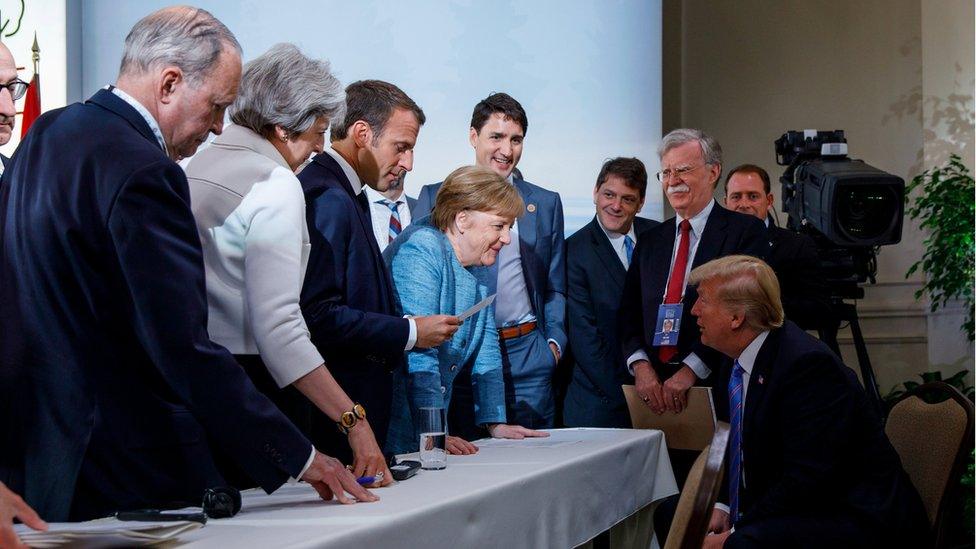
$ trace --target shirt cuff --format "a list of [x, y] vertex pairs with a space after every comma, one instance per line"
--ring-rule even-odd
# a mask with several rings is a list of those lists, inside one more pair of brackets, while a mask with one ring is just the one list
[[727, 514], [731, 515], [730, 511], [730, 507], [724, 503], [716, 502], [714, 505], [714, 509], [723, 511]]
[[562, 349], [558, 342], [555, 340], [550, 338], [546, 341], [549, 343], [555, 344], [556, 347], [559, 354], [561, 360], [563, 354]]
[[405, 316], [408, 321], [409, 327], [408, 339], [404, 350], [409, 351], [413, 349], [416, 343], [417, 337], [417, 331], [416, 322], [413, 318]]
[[629, 373], [633, 376], [635, 375], [633, 367], [633, 363], [637, 361], [644, 360], [650, 362], [649, 358], [647, 354], [644, 350], [640, 349], [631, 354], [627, 361], [627, 368]]
[[699, 379], [704, 379], [710, 375], [711, 371], [699, 357], [695, 353], [691, 353], [686, 356], [682, 362], [692, 370]]
[[311, 466], [314, 460], [315, 455], [316, 451], [313, 445], [309, 457], [304, 466], [297, 477], [298, 478], [289, 478], [288, 481], [289, 484], [293, 484], [299, 482]]

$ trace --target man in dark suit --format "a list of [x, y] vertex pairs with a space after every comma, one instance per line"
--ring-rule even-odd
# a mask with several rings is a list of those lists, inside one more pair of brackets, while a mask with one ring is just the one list
[[[677, 215], [653, 229], [638, 243], [625, 283], [620, 318], [622, 349], [630, 370], [635, 376], [636, 391], [654, 412], [679, 411], [684, 408], [688, 388], [706, 379], [719, 358], [716, 352], [701, 345], [699, 332], [689, 310], [697, 297], [695, 289], [686, 285], [686, 278], [692, 267], [722, 256], [741, 253], [763, 257], [767, 246], [763, 224], [754, 218], [724, 209], [715, 203], [713, 193], [721, 172], [721, 149], [717, 141], [700, 130], [677, 129], [664, 136], [659, 146], [662, 171], [657, 174], [666, 196]], [[670, 318], [677, 329], [676, 341], [663, 331], [664, 320]]]
[[769, 175], [763, 168], [749, 163], [733, 168], [726, 177], [725, 204], [728, 209], [756, 217], [766, 224], [769, 247], [766, 260], [777, 276], [782, 292], [782, 301], [786, 317], [804, 329], [814, 330], [828, 325], [833, 314], [830, 306], [828, 291], [825, 285], [815, 243], [811, 237], [776, 226], [770, 219], [770, 210], [773, 204]]
[[776, 276], [767, 264], [751, 256], [730, 256], [707, 263], [692, 272], [690, 283], [698, 285], [698, 299], [693, 307], [704, 343], [725, 355], [714, 388], [717, 417], [731, 426], [726, 462], [725, 487], [713, 514], [704, 547], [749, 548], [757, 547], [922, 547], [929, 527], [923, 506], [882, 428], [882, 424], [854, 374], [827, 346], [784, 318]]
[[189, 205], [188, 180], [174, 160], [193, 154], [210, 132], [221, 133], [225, 108], [234, 100], [241, 73], [240, 46], [229, 30], [207, 12], [186, 6], [163, 9], [140, 20], [128, 35], [117, 85], [97, 92], [89, 101], [47, 113], [37, 120], [4, 173], [0, 207], [2, 226], [0, 261], [0, 401], [10, 402], [20, 428], [16, 433], [0, 433], [5, 478], [41, 516], [54, 521], [89, 519], [122, 510], [199, 504], [205, 488], [224, 484], [210, 453], [211, 443], [227, 454], [266, 491], [273, 491], [290, 477], [310, 480], [324, 498], [347, 501], [343, 488], [361, 500], [374, 500], [336, 460], [317, 453], [306, 438], [253, 386], [230, 354], [207, 337], [207, 308], [201, 247]]
[[[553, 374], [567, 341], [565, 325], [566, 291], [563, 214], [559, 195], [512, 175], [521, 157], [527, 126], [527, 116], [520, 103], [506, 93], [493, 93], [475, 106], [469, 130], [469, 140], [475, 152], [475, 164], [492, 170], [513, 184], [518, 190], [527, 208], [512, 227], [513, 236], [518, 235], [518, 245], [504, 246], [493, 268], [498, 274], [493, 279], [496, 283], [495, 317], [501, 342], [506, 389], [507, 422], [534, 429], [554, 427], [555, 414]], [[451, 424], [465, 431], [461, 436], [476, 436], [468, 428], [474, 425], [469, 372], [464, 372], [455, 379], [452, 407], [456, 411]], [[417, 217], [429, 214], [441, 183], [424, 186], [418, 197]]]
[[[459, 318], [445, 315], [410, 318], [399, 317], [390, 277], [374, 237], [364, 185], [383, 193], [403, 172], [412, 169], [414, 145], [425, 116], [415, 102], [396, 86], [382, 81], [366, 80], [353, 83], [346, 88], [347, 104], [346, 119], [332, 124], [330, 148], [315, 157], [298, 176], [305, 192], [311, 248], [301, 299], [302, 310], [314, 343], [342, 388], [354, 400], [366, 407], [378, 443], [385, 444], [392, 400], [392, 371], [405, 367], [404, 353], [414, 348], [431, 348], [449, 339], [458, 328]], [[312, 410], [307, 433], [315, 444], [347, 460], [352, 456], [347, 441], [329, 418]]]
[[647, 182], [647, 173], [643, 163], [635, 158], [616, 158], [603, 163], [593, 193], [596, 215], [593, 220], [567, 239], [568, 317], [567, 322], [570, 347], [575, 365], [563, 405], [564, 423], [571, 427], [629, 428], [632, 424], [620, 385], [633, 382], [627, 372], [617, 333], [618, 314], [625, 277], [635, 245], [657, 222], [636, 216], [644, 204]]

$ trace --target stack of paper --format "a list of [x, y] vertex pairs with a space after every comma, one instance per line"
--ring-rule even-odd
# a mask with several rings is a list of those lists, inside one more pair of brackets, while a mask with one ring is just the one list
[[173, 540], [184, 533], [200, 528], [203, 524], [187, 521], [165, 522], [152, 522], [120, 521], [114, 518], [107, 518], [87, 522], [75, 523], [50, 523], [48, 531], [42, 532], [33, 530], [21, 524], [15, 526], [15, 531], [24, 544], [37, 548], [59, 547], [70, 543], [87, 547], [121, 547], [150, 546]]

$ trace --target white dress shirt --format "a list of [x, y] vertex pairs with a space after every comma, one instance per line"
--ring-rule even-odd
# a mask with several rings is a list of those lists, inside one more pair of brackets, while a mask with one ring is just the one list
[[[761, 348], [769, 334], [769, 331], [762, 331], [741, 353], [737, 360], [744, 371], [742, 377], [742, 412], [744, 418], [745, 409], [747, 402], [747, 393], [752, 372], [754, 368], [756, 359]], [[727, 504], [717, 502], [714, 507], [730, 514], [730, 509]], [[742, 480], [744, 485], [744, 470], [739, 469], [742, 471]], [[717, 388], [719, 391], [723, 388]]]
[[372, 227], [374, 235], [382, 253], [389, 244], [389, 225], [392, 212], [385, 202], [401, 202], [396, 206], [401, 226], [401, 230], [406, 228], [411, 222], [411, 216], [405, 194], [402, 190], [398, 198], [394, 200], [389, 199], [378, 191], [368, 186], [363, 187], [370, 205]]
[[[369, 188], [361, 182], [358, 175], [349, 163], [336, 151], [330, 147], [325, 150], [325, 153], [332, 157], [338, 164], [349, 181], [354, 194], [357, 196], [363, 192], [363, 188]], [[409, 328], [408, 339], [405, 346], [405, 351], [409, 351], [413, 349], [416, 343], [417, 337], [417, 331], [416, 322], [413, 318], [407, 317]], [[387, 213], [385, 218], [388, 224], [389, 216], [389, 210], [387, 207]], [[372, 221], [375, 234], [375, 221]], [[376, 217], [371, 214], [371, 219]]]
[[633, 244], [636, 248], [637, 239], [633, 223], [626, 234], [610, 231], [603, 226], [598, 214], [596, 218], [599, 225], [608, 239], [613, 249], [623, 265], [625, 269], [629, 269], [629, 262], [627, 256], [625, 242], [625, 237], [628, 236], [632, 239]]
[[[688, 219], [691, 226], [689, 232], [689, 254], [686, 267], [682, 292], [682, 299], [687, 288], [688, 276], [692, 269], [698, 246], [709, 216], [716, 203], [712, 199], [705, 208], [694, 216]], [[685, 357], [682, 362], [688, 366], [700, 380], [706, 377], [712, 372], [693, 351]], [[675, 244], [672, 250], [672, 257], [669, 266], [669, 281], [679, 247], [681, 235], [680, 226], [684, 219], [681, 215], [676, 215], [675, 222]], [[639, 349], [630, 356], [627, 361], [629, 371], [633, 376], [633, 363], [640, 360], [650, 360], [644, 349]], [[667, 284], [665, 284], [665, 294], [667, 291]]]

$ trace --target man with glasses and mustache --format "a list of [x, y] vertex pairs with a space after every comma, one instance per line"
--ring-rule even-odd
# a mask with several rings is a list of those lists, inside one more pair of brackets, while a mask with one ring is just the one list
[[[626, 278], [620, 312], [622, 349], [628, 368], [634, 374], [637, 393], [654, 413], [679, 412], [685, 407], [688, 389], [697, 383], [708, 385], [708, 378], [720, 358], [714, 350], [701, 345], [699, 330], [690, 311], [698, 295], [694, 287], [687, 287], [687, 277], [692, 268], [717, 258], [734, 254], [743, 254], [762, 257], [768, 247], [763, 224], [756, 218], [717, 206], [713, 194], [722, 171], [721, 147], [714, 138], [697, 129], [676, 129], [664, 136], [658, 148], [662, 169], [657, 175], [667, 198], [676, 215], [650, 231], [638, 241]], [[677, 476], [681, 483], [688, 472], [680, 465], [686, 461], [674, 455]], [[663, 327], [666, 320], [672, 320], [673, 329], [666, 332]]]
[[[0, 42], [0, 88], [6, 88], [8, 93], [4, 93], [0, 89], [0, 146], [4, 145], [9, 142], [14, 128], [16, 111], [15, 102], [20, 99], [26, 94], [29, 84], [18, 78], [16, 64], [11, 52], [6, 46]], [[4, 155], [0, 154], [0, 175], [7, 166], [9, 158]]]

